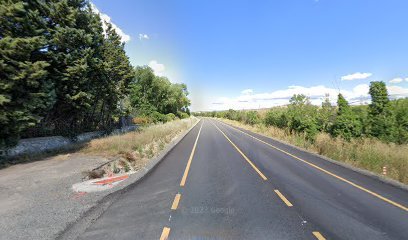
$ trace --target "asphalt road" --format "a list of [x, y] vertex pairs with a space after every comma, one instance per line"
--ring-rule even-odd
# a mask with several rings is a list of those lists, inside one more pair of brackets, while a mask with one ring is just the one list
[[150, 174], [131, 188], [82, 234], [81, 239], [167, 239], [237, 239], [408, 239], [408, 192], [355, 172], [271, 139], [209, 119], [204, 119], [178, 144]]

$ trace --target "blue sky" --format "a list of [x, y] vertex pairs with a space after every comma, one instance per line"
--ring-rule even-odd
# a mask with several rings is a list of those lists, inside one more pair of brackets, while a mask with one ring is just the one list
[[133, 65], [149, 65], [156, 70], [157, 74], [167, 76], [172, 82], [183, 82], [188, 85], [193, 111], [233, 108], [237, 109], [265, 107], [286, 104], [293, 93], [304, 93], [310, 97], [315, 104], [319, 104], [324, 93], [329, 93], [334, 102], [339, 89], [352, 103], [366, 102], [369, 81], [380, 80], [387, 82], [389, 93], [394, 97], [408, 97], [408, 10], [408, 1], [404, 0], [238, 0], [231, 1], [189, 0], [92, 0], [96, 7], [104, 16], [116, 25], [126, 41], [126, 51]]

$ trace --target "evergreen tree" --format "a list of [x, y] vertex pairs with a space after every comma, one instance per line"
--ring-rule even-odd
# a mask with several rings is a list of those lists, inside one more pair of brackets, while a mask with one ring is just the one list
[[101, 52], [102, 64], [99, 78], [103, 81], [96, 86], [97, 91], [95, 93], [96, 98], [95, 101], [99, 101], [99, 107], [98, 111], [100, 116], [99, 119], [100, 124], [105, 125], [109, 125], [114, 119], [128, 111], [119, 104], [125, 97], [128, 92], [128, 85], [134, 77], [134, 71], [124, 50], [124, 46], [119, 35], [115, 31], [110, 23], [105, 23], [107, 27], [101, 48]]
[[[174, 119], [175, 115], [183, 118], [187, 115], [190, 102], [187, 97], [188, 92], [185, 84], [172, 84], [167, 78], [155, 76], [150, 68], [133, 69], [126, 54], [120, 37], [109, 23], [105, 23], [107, 27], [103, 29], [100, 16], [93, 12], [88, 0], [1, 0], [0, 13], [0, 147], [10, 146], [16, 143], [20, 135], [30, 136], [29, 132], [40, 132], [56, 135], [60, 134], [73, 136], [81, 132], [102, 129], [110, 129], [119, 117], [130, 112], [129, 106], [133, 106], [141, 113], [154, 113], [162, 119]], [[173, 113], [164, 118], [162, 114]]]
[[380, 81], [375, 81], [370, 83], [370, 87], [369, 92], [372, 101], [369, 106], [368, 117], [368, 131], [369, 135], [373, 136], [385, 141], [395, 141], [396, 130], [395, 129], [395, 117], [392, 112], [390, 106], [390, 102], [388, 96], [388, 92], [385, 83]]
[[63, 134], [74, 135], [81, 131], [88, 130], [87, 128], [94, 127], [94, 119], [101, 116], [95, 113], [93, 106], [97, 104], [96, 93], [99, 85], [104, 83], [100, 77], [101, 65], [102, 64], [100, 47], [103, 42], [103, 31], [99, 20], [94, 13], [91, 12], [86, 0], [50, 0], [49, 25], [51, 34], [49, 42], [50, 72], [50, 76], [55, 85], [57, 101], [48, 116], [48, 121], [56, 125], [56, 129], [69, 130], [68, 132], [60, 132]]
[[46, 36], [48, 34], [46, 21], [41, 11], [45, 7], [42, 1], [36, 0], [19, 1], [3, 0], [0, 6], [0, 140], [0, 147], [10, 146], [16, 143], [22, 131], [38, 123], [55, 101], [55, 95], [53, 83], [48, 77], [48, 73], [47, 68], [50, 64], [46, 61], [47, 41]]

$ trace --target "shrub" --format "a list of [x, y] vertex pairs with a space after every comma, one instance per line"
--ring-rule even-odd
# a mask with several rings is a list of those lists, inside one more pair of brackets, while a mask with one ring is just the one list
[[188, 114], [184, 112], [178, 111], [177, 114], [178, 115], [180, 119], [189, 118], [189, 115]]
[[167, 113], [169, 114], [166, 114], [167, 121], [172, 121], [176, 119], [176, 118], [175, 114], [171, 113]]
[[317, 136], [318, 131], [316, 121], [314, 118], [307, 116], [302, 116], [296, 115], [292, 117], [291, 121], [290, 130], [295, 132], [298, 133], [304, 133], [307, 140], [314, 141], [316, 134]]
[[260, 119], [258, 113], [255, 111], [248, 111], [247, 113], [246, 111], [245, 122], [246, 123], [252, 125], [256, 124], [260, 122]]
[[288, 120], [287, 111], [282, 109], [281, 109], [276, 108], [272, 109], [267, 112], [263, 121], [266, 126], [275, 126], [280, 128], [284, 128], [287, 127]]
[[355, 116], [351, 115], [344, 114], [344, 115], [337, 116], [337, 117], [332, 127], [330, 132], [333, 137], [341, 137], [346, 140], [349, 141], [353, 138], [358, 137], [360, 137], [362, 133], [362, 127], [361, 123]]
[[155, 111], [151, 113], [150, 116], [152, 119], [154, 123], [162, 122], [163, 123], [167, 122], [168, 119], [167, 116], [156, 111]]

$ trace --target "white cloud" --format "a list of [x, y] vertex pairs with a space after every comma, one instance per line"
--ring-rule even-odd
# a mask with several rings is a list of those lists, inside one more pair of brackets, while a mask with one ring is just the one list
[[241, 94], [248, 95], [253, 93], [253, 90], [251, 89], [246, 89], [242, 91]]
[[117, 25], [112, 22], [110, 17], [108, 15], [101, 12], [97, 8], [92, 2], [91, 5], [91, 10], [95, 13], [99, 15], [101, 19], [102, 25], [103, 30], [106, 31], [107, 27], [107, 24], [105, 23], [109, 23], [111, 24], [113, 28], [120, 37], [122, 42], [127, 42], [131, 40], [130, 36], [123, 32], [124, 31], [117, 26]]
[[408, 81], [408, 77], [404, 79], [406, 80], [404, 81]]
[[144, 40], [148, 40], [151, 38], [146, 34], [144, 34], [140, 33], [139, 36], [139, 40], [142, 40], [140, 41]]
[[399, 86], [387, 86], [387, 89], [389, 94], [391, 98], [401, 98], [408, 97], [408, 88], [404, 88]]
[[156, 60], [153, 60], [149, 62], [148, 66], [153, 69], [154, 73], [159, 76], [163, 76], [165, 69], [165, 65], [163, 64], [158, 63]]
[[[268, 93], [253, 93], [250, 95], [242, 92], [241, 95], [235, 98], [229, 98], [223, 97], [214, 102], [212, 108], [219, 110], [232, 108], [233, 109], [249, 109], [264, 108], [288, 104], [291, 97], [295, 94], [304, 94], [309, 97], [312, 103], [317, 105], [321, 104], [325, 94], [329, 94], [330, 99], [334, 104], [337, 100], [338, 90], [332, 88], [328, 88], [322, 85], [310, 87], [294, 86], [290, 86], [286, 89], [279, 90]], [[350, 91], [340, 91], [348, 100], [367, 99], [369, 86], [366, 84], [360, 84]]]
[[[335, 104], [337, 100], [338, 90], [333, 88], [329, 88], [322, 85], [309, 87], [297, 86], [289, 86], [288, 88], [268, 93], [255, 93], [247, 94], [248, 92], [244, 90], [238, 97], [229, 98], [227, 97], [221, 97], [211, 104], [210, 110], [241, 109], [250, 109], [267, 108], [275, 106], [279, 106], [289, 104], [289, 99], [295, 94], [304, 94], [310, 98], [312, 104], [320, 105], [326, 94], [329, 94], [329, 98], [332, 103]], [[360, 84], [349, 90], [340, 90], [344, 97], [353, 105], [362, 103], [366, 104], [370, 102], [369, 88], [369, 84]], [[408, 88], [404, 88], [399, 86], [387, 86], [388, 91], [391, 98], [395, 98], [408, 97]]]
[[365, 73], [357, 72], [355, 73], [343, 76], [341, 78], [342, 81], [348, 81], [361, 79], [365, 79], [373, 75], [371, 74], [373, 73]]
[[403, 81], [403, 78], [399, 77], [395, 78], [389, 81], [391, 83], [399, 83]]

